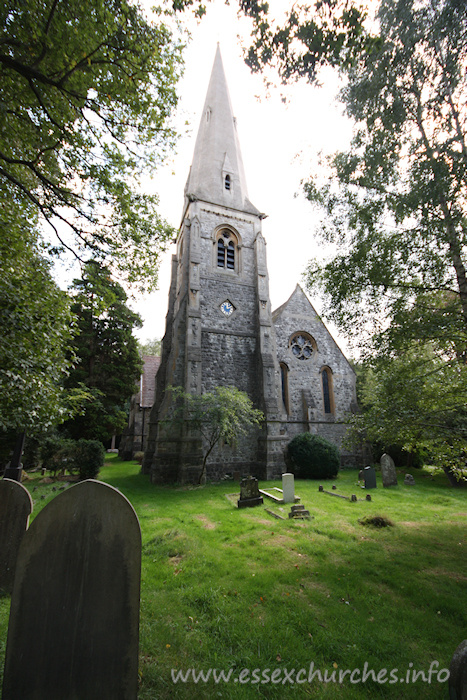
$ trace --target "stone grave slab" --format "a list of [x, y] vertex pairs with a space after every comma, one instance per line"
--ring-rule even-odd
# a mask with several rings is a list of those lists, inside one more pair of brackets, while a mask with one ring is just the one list
[[238, 508], [251, 507], [263, 504], [263, 498], [260, 494], [257, 479], [251, 476], [242, 479], [240, 483], [240, 497], [237, 503]]
[[33, 509], [33, 503], [29, 492], [22, 484], [15, 480], [4, 478], [0, 481], [0, 592], [12, 593], [17, 557], [20, 545], [27, 528], [30, 515]]
[[[282, 496], [278, 496], [270, 492], [263, 489], [259, 489], [259, 494], [270, 499], [276, 503], [281, 504], [285, 503], [284, 502]], [[280, 493], [282, 494], [282, 492], [280, 489]]]
[[414, 477], [410, 474], [406, 474], [404, 480], [404, 484], [407, 485], [411, 485], [411, 486], [415, 485], [415, 481]]
[[136, 513], [128, 500], [114, 488], [98, 481], [88, 480], [71, 487], [57, 496], [40, 512], [23, 538], [18, 557], [11, 603], [2, 700], [65, 700], [136, 700], [138, 681], [138, 645], [141, 545], [141, 533]]
[[384, 453], [381, 457], [380, 462], [381, 471], [383, 487], [397, 486], [397, 476], [396, 471], [395, 464], [392, 458], [388, 454]]
[[377, 488], [376, 479], [376, 475], [375, 470], [372, 466], [368, 466], [363, 469], [364, 483], [364, 489], [370, 489]]

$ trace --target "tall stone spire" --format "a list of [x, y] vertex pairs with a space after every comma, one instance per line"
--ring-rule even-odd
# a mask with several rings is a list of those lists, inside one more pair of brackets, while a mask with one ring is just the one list
[[218, 44], [195, 147], [192, 164], [185, 189], [186, 201], [199, 200], [254, 214], [260, 214], [248, 198], [243, 164], [236, 126], [223, 66], [219, 45]]

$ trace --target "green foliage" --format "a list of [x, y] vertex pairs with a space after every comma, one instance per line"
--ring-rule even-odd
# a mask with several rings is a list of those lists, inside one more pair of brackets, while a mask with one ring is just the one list
[[367, 440], [381, 450], [391, 452], [391, 446], [397, 445], [406, 453], [419, 458], [424, 455], [426, 461], [445, 470], [448, 475], [453, 477], [453, 483], [467, 481], [466, 461], [467, 427], [467, 414], [464, 397], [467, 393], [467, 366], [457, 361], [447, 362], [429, 347], [417, 344], [398, 358], [374, 358], [366, 363], [360, 376], [364, 378], [360, 389], [363, 411], [351, 417], [351, 431], [348, 439], [358, 444]]
[[104, 464], [105, 451], [101, 442], [96, 440], [90, 440], [80, 439], [74, 444], [73, 461], [73, 468], [78, 471], [80, 480], [97, 478], [100, 470]]
[[378, 334], [374, 341], [381, 356], [400, 352], [415, 339], [433, 343], [450, 357], [463, 357], [467, 343], [467, 280], [465, 264], [466, 227], [465, 188], [467, 181], [465, 93], [467, 89], [467, 77], [465, 71], [467, 16], [461, 6], [451, 2], [440, 3], [384, 0], [379, 8], [380, 47], [362, 56], [348, 71], [348, 83], [341, 94], [347, 113], [357, 123], [350, 152], [337, 154], [327, 161], [332, 173], [328, 181], [310, 180], [305, 187], [308, 198], [322, 209], [325, 215], [324, 238], [335, 246], [337, 253], [326, 265], [311, 263], [307, 275], [308, 289], [320, 288], [325, 295], [328, 316], [348, 332]]
[[74, 462], [73, 458], [76, 442], [58, 435], [53, 435], [45, 438], [42, 443], [40, 450], [42, 462], [42, 467], [56, 475], [58, 472], [63, 474], [67, 471], [72, 474], [74, 470]]
[[327, 263], [312, 262], [307, 269], [308, 290], [321, 290], [325, 297], [325, 315], [362, 343], [366, 353], [367, 389], [363, 401], [364, 414], [353, 418], [356, 427], [374, 443], [398, 445], [411, 454], [424, 452], [436, 463], [460, 475], [464, 467], [467, 334], [466, 206], [467, 162], [465, 145], [467, 137], [466, 89], [467, 15], [459, 3], [403, 0], [381, 0], [378, 15], [380, 45], [360, 56], [347, 71], [348, 81], [341, 96], [348, 115], [356, 121], [351, 150], [328, 158], [329, 179], [312, 178], [304, 187], [308, 198], [324, 212], [323, 239], [337, 251]]
[[303, 433], [294, 437], [288, 444], [286, 450], [286, 459], [287, 465], [297, 478], [310, 479], [332, 479], [337, 476], [340, 466], [340, 454], [338, 448], [333, 444], [321, 436], [308, 433]]
[[269, 67], [277, 72], [282, 82], [286, 83], [304, 77], [310, 82], [316, 81], [320, 68], [327, 65], [349, 67], [362, 52], [369, 52], [378, 40], [364, 32], [364, 27], [367, 11], [362, 4], [349, 0], [318, 0], [310, 5], [300, 5], [295, 3], [286, 11], [280, 25], [272, 14], [268, 3], [255, 0], [239, 0], [240, 9], [253, 20], [250, 45], [246, 51], [246, 62], [253, 72], [266, 71]]
[[141, 357], [146, 356], [151, 356], [160, 357], [162, 352], [161, 348], [162, 340], [154, 337], [153, 339], [148, 339], [143, 343], [139, 341], [138, 346]]
[[135, 389], [141, 370], [141, 363], [136, 340], [132, 334], [133, 328], [141, 325], [140, 317], [128, 308], [126, 294], [121, 286], [112, 280], [107, 270], [94, 263], [87, 263], [82, 279], [74, 281], [72, 289], [73, 302], [71, 307], [76, 317], [77, 334], [74, 339], [73, 350], [76, 359], [65, 384], [70, 388], [84, 388], [87, 393], [87, 400], [82, 409], [81, 414], [66, 422], [64, 427], [73, 438], [77, 439], [82, 437], [104, 441], [123, 429], [127, 420], [127, 404]]
[[42, 443], [41, 448], [42, 466], [55, 475], [58, 473], [65, 474], [65, 472], [72, 474], [78, 473], [80, 479], [96, 478], [104, 462], [105, 452], [101, 441], [81, 439], [77, 441], [65, 438], [59, 435], [45, 437]]
[[171, 391], [173, 402], [169, 416], [163, 423], [176, 426], [201, 434], [203, 441], [203, 462], [200, 477], [200, 483], [205, 477], [207, 460], [213, 449], [221, 440], [233, 445], [241, 435], [246, 433], [251, 427], [260, 425], [264, 418], [263, 413], [254, 407], [248, 395], [234, 387], [226, 387], [218, 386], [213, 391], [200, 394], [185, 393], [181, 387], [172, 387]]
[[30, 207], [17, 205], [7, 190], [0, 188], [0, 395], [0, 430], [17, 432], [26, 429], [30, 435], [64, 420], [72, 411], [68, 393], [63, 388], [63, 382], [70, 365], [67, 349], [71, 341], [72, 328], [68, 297], [55, 283], [50, 272], [50, 265], [39, 242], [34, 214]]
[[110, 263], [131, 282], [141, 281], [142, 286], [155, 286], [158, 259], [173, 231], [156, 213], [157, 197], [138, 194], [135, 190], [136, 181], [143, 172], [151, 172], [173, 145], [175, 136], [167, 122], [177, 100], [175, 86], [181, 71], [181, 42], [174, 40], [167, 24], [163, 22], [163, 8], [155, 8], [157, 22], [149, 23], [139, 5], [123, 0], [90, 0], [62, 2], [51, 0], [5, 0], [0, 9], [0, 185], [21, 205], [29, 203], [54, 230], [62, 249], [71, 248], [78, 255]]

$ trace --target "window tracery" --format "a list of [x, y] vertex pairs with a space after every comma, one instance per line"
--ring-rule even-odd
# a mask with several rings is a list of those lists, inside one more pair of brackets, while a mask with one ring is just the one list
[[311, 358], [316, 348], [316, 344], [313, 338], [307, 332], [297, 332], [290, 337], [289, 346], [294, 356], [299, 360], [307, 360]]
[[236, 270], [237, 268], [238, 246], [237, 241], [233, 233], [228, 230], [222, 230], [217, 240], [217, 267], [229, 270]]

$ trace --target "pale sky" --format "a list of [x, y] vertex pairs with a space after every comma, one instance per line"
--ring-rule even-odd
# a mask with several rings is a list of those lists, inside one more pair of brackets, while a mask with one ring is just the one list
[[[268, 217], [263, 222], [263, 234], [267, 243], [267, 250], [271, 301], [273, 310], [286, 301], [299, 282], [303, 286], [301, 277], [308, 259], [321, 255], [314, 236], [319, 220], [300, 190], [300, 182], [316, 169], [319, 151], [330, 153], [346, 147], [350, 138], [350, 124], [342, 114], [342, 106], [333, 99], [338, 87], [337, 77], [330, 71], [322, 75], [323, 88], [315, 88], [301, 82], [283, 90], [271, 88], [268, 98], [261, 76], [253, 75], [243, 61], [238, 33], [248, 34], [248, 22], [238, 20], [235, 7], [225, 5], [223, 0], [214, 0], [208, 7], [207, 15], [198, 24], [191, 22], [192, 40], [185, 51], [186, 72], [179, 86], [180, 102], [175, 122], [182, 131], [186, 120], [189, 133], [180, 139], [177, 151], [171, 162], [157, 173], [150, 186], [160, 197], [160, 213], [177, 229], [181, 219], [184, 188], [192, 158], [195, 140], [216, 50], [219, 42], [242, 151], [249, 197], [253, 204]], [[158, 292], [137, 300], [132, 305], [142, 316], [145, 325], [136, 333], [141, 340], [163, 337], [170, 279], [170, 259], [175, 250], [174, 246], [161, 260]], [[329, 329], [345, 352], [345, 340], [328, 324]], [[320, 311], [320, 299], [311, 298], [315, 308]], [[287, 95], [288, 103], [282, 103], [281, 94]], [[278, 5], [284, 0], [276, 0]]]

